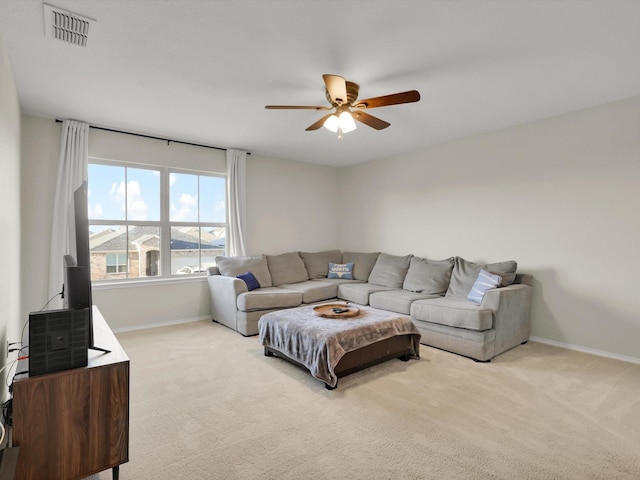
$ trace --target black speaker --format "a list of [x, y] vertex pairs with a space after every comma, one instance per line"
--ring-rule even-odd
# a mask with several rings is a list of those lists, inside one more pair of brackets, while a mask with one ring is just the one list
[[29, 314], [29, 376], [35, 376], [53, 372], [86, 366], [88, 362], [88, 353], [90, 308], [82, 308], [34, 312]]

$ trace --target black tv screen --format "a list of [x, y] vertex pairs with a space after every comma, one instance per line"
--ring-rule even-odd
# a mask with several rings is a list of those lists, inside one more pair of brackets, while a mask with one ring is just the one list
[[69, 252], [63, 257], [64, 280], [64, 308], [92, 308], [91, 290], [90, 256], [88, 211], [88, 202], [87, 183], [86, 181], [75, 191], [69, 206], [68, 215], [68, 230]]
[[106, 350], [96, 347], [94, 343], [93, 327], [91, 283], [89, 226], [88, 215], [88, 188], [86, 181], [75, 191], [70, 205], [68, 215], [69, 253], [63, 257], [64, 283], [64, 307], [68, 309], [89, 309], [89, 327], [88, 332], [89, 348], [106, 352]]
[[70, 230], [69, 241], [71, 255], [75, 254], [75, 258], [78, 266], [90, 268], [90, 262], [89, 226], [88, 215], [88, 186], [85, 180], [82, 185], [74, 192], [72, 203], [73, 206], [72, 211], [73, 217], [69, 219]]

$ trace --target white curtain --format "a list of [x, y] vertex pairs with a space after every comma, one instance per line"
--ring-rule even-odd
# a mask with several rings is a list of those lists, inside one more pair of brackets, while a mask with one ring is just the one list
[[229, 231], [226, 236], [226, 240], [228, 244], [228, 254], [232, 256], [245, 256], [245, 217], [246, 213], [245, 200], [245, 182], [246, 152], [232, 149], [228, 149], [226, 153], [227, 171], [227, 202], [229, 214]]
[[[61, 291], [63, 283], [63, 256], [68, 253], [69, 244], [68, 233], [68, 222], [73, 220], [68, 217], [69, 206], [74, 192], [87, 178], [88, 148], [88, 140], [89, 124], [70, 120], [65, 120], [62, 124], [60, 151], [52, 220], [49, 275], [49, 299]], [[62, 302], [61, 298], [57, 298], [48, 305], [50, 309], [61, 308]]]

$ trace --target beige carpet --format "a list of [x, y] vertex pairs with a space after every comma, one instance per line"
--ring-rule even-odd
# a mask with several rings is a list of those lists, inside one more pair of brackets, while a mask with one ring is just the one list
[[[246, 338], [213, 322], [199, 322], [117, 335], [131, 360], [130, 462], [121, 466], [120, 479], [292, 479], [640, 479], [640, 366], [529, 342], [484, 364], [422, 345], [421, 359], [404, 362], [394, 360], [341, 379], [337, 389], [330, 392], [303, 370], [277, 358], [265, 357], [256, 337]], [[98, 478], [105, 480], [111, 475], [104, 471]]]

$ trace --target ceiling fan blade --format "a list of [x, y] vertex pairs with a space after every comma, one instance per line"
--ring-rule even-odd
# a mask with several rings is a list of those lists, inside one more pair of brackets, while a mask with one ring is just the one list
[[415, 90], [409, 91], [366, 99], [359, 101], [353, 106], [359, 108], [373, 108], [386, 106], [400, 104], [416, 102], [420, 100], [420, 96], [419, 92]]
[[381, 130], [391, 125], [385, 121], [361, 111], [355, 111], [351, 112], [354, 119], [371, 127], [377, 130]]
[[278, 105], [267, 105], [266, 104], [265, 109], [302, 109], [323, 110], [328, 110], [332, 107], [320, 106], [296, 106], [290, 105], [292, 106]]
[[324, 74], [323, 79], [332, 102], [335, 104], [342, 105], [347, 103], [347, 93], [346, 82], [344, 78], [340, 76], [336, 75], [328, 74]]
[[311, 131], [316, 130], [323, 126], [324, 122], [333, 114], [329, 114], [324, 116], [320, 119], [305, 129], [307, 131]]

